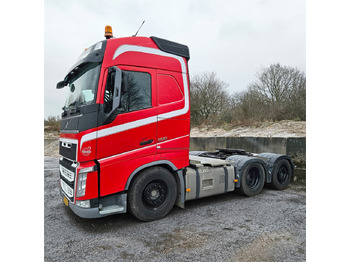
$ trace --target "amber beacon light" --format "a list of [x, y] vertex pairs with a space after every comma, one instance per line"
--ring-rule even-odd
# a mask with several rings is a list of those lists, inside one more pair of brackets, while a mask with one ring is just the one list
[[113, 37], [112, 28], [112, 27], [108, 25], [106, 26], [105, 27], [105, 35], [103, 35], [107, 38], [105, 39], [109, 39]]

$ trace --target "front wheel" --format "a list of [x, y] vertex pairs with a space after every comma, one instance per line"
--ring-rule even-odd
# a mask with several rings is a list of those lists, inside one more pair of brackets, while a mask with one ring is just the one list
[[165, 217], [171, 210], [175, 204], [177, 193], [177, 184], [174, 177], [167, 169], [160, 167], [152, 167], [141, 172], [133, 182], [129, 190], [128, 199], [128, 208], [131, 214], [142, 221], [150, 221], [159, 219]]

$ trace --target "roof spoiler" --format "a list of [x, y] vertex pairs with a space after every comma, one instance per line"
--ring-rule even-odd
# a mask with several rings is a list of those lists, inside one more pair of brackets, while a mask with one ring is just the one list
[[158, 47], [161, 50], [165, 52], [169, 53], [183, 57], [188, 61], [190, 59], [189, 48], [185, 45], [184, 45], [174, 42], [164, 39], [152, 36], [150, 37]]

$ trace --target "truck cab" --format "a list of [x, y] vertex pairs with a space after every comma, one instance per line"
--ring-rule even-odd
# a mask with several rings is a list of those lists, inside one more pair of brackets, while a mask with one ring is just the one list
[[[85, 50], [57, 87], [66, 89], [67, 95], [62, 115], [60, 135], [60, 191], [65, 203], [77, 214], [82, 217], [93, 218], [111, 214], [127, 212], [127, 193], [132, 182], [140, 172], [153, 167], [160, 167], [173, 175], [175, 179], [182, 183], [181, 170], [189, 165], [190, 108], [188, 67], [189, 51], [187, 46], [156, 37], [130, 37], [120, 38], [106, 37], [106, 40], [98, 42]], [[162, 192], [171, 190], [161, 183], [155, 183], [149, 193], [142, 196], [144, 198], [151, 197], [156, 203], [163, 200], [156, 197]]]

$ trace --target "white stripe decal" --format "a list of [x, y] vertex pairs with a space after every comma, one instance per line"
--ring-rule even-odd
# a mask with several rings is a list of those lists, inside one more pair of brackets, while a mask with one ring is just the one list
[[189, 137], [189, 135], [185, 135], [185, 136], [178, 137], [173, 139], [163, 141], [163, 142], [158, 143], [158, 145], [167, 144], [165, 143], [170, 142], [180, 139], [187, 137]]
[[104, 158], [98, 160], [101, 161], [102, 161], [110, 159], [115, 157], [120, 156], [133, 152], [135, 152], [150, 148], [151, 147], [155, 147], [156, 145], [154, 144], [152, 145], [147, 146], [140, 148], [139, 148], [129, 151], [114, 155]]
[[80, 146], [81, 147], [84, 142], [96, 139], [102, 137], [110, 135], [149, 124], [157, 122], [157, 118], [158, 116], [158, 121], [182, 115], [188, 112], [189, 108], [189, 99], [188, 95], [189, 91], [187, 80], [187, 74], [186, 65], [183, 58], [169, 53], [164, 52], [158, 49], [146, 47], [131, 45], [121, 45], [115, 52], [113, 56], [113, 60], [122, 54], [126, 52], [138, 52], [151, 54], [169, 57], [176, 59], [180, 62], [182, 73], [184, 89], [185, 97], [185, 103], [184, 108], [155, 116], [150, 117], [142, 119], [116, 126], [99, 130], [82, 136]]
[[[139, 148], [129, 151], [114, 155], [104, 158], [103, 158], [98, 161], [102, 161], [110, 159], [115, 157], [124, 155], [129, 153], [138, 151], [143, 150], [148, 148], [153, 147], [156, 145], [154, 144], [152, 145], [147, 146], [140, 148]], [[184, 135], [186, 136], [178, 137], [173, 139], [167, 140], [163, 142], [158, 143], [158, 145], [165, 144], [165, 143], [180, 139], [187, 137], [189, 137], [189, 135]], [[158, 148], [157, 146], [158, 150], [160, 147]]]

